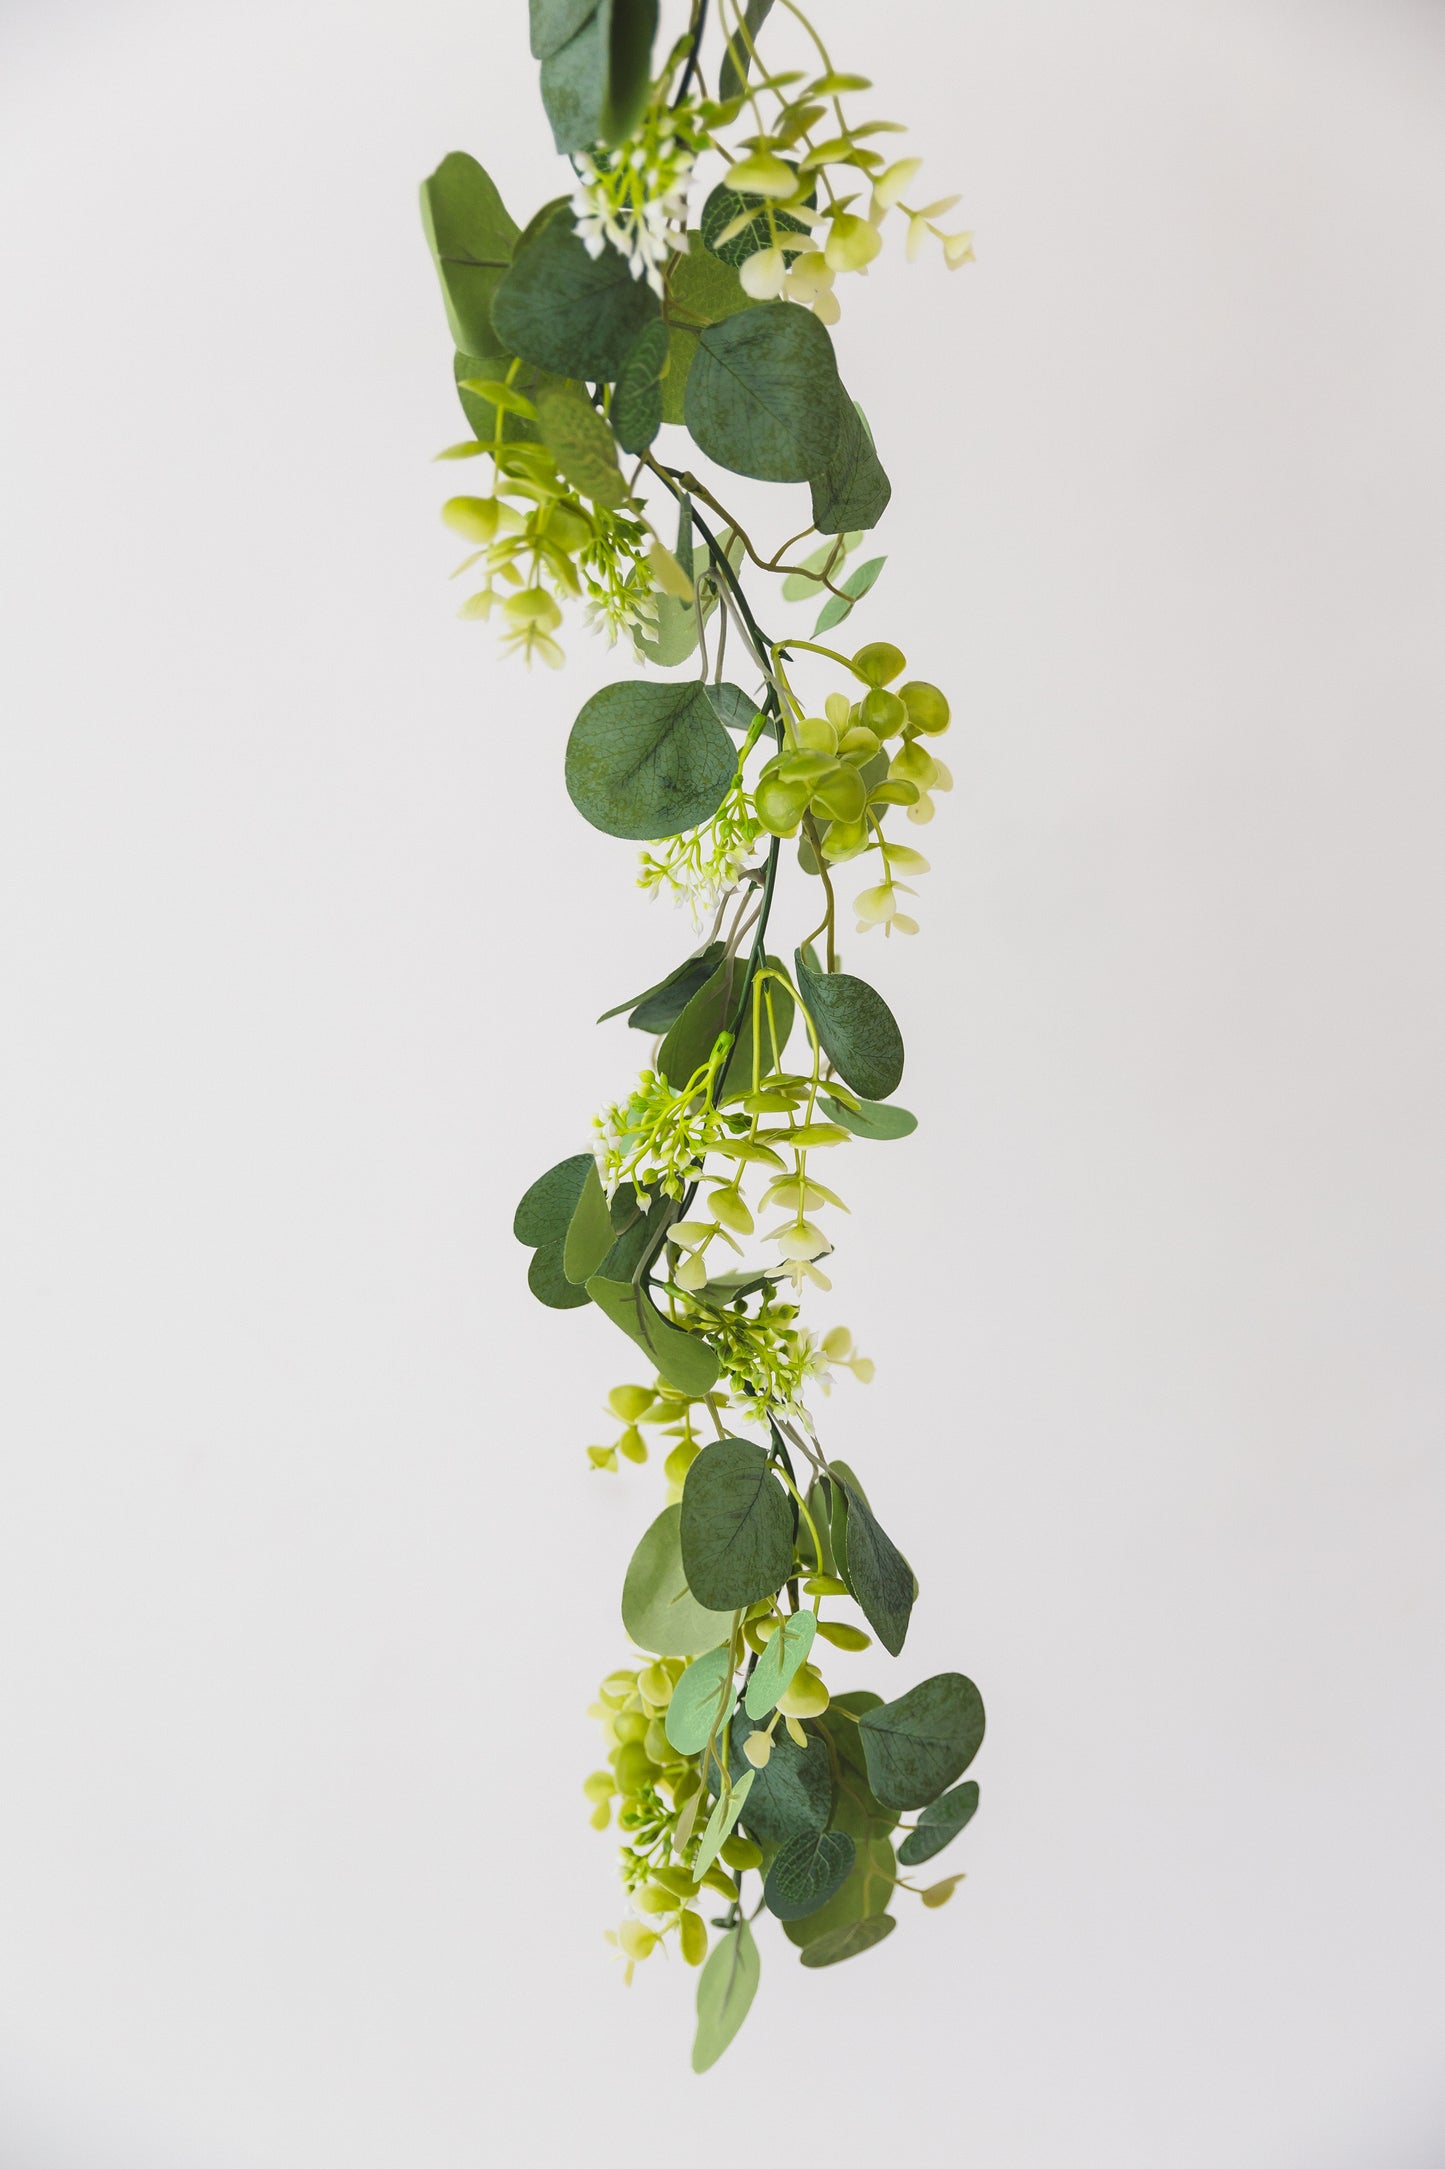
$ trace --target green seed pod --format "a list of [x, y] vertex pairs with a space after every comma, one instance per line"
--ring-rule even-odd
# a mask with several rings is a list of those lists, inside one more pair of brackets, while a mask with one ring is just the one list
[[804, 1663], [783, 1695], [779, 1698], [778, 1707], [785, 1717], [797, 1719], [818, 1717], [828, 1708], [830, 1698], [828, 1690], [820, 1675], [811, 1664]]
[[680, 1899], [687, 1900], [696, 1896], [700, 1886], [684, 1867], [669, 1864], [655, 1869], [653, 1879], [663, 1885]]
[[854, 671], [872, 687], [883, 687], [899, 675], [906, 666], [906, 658], [895, 646], [886, 642], [875, 642], [866, 645], [853, 655], [852, 664]]
[[818, 1636], [839, 1649], [856, 1652], [871, 1647], [871, 1637], [861, 1629], [840, 1622], [820, 1621], [817, 1628]]
[[618, 1790], [625, 1795], [634, 1796], [650, 1783], [655, 1773], [655, 1764], [640, 1739], [632, 1739], [625, 1742], [619, 1751], [616, 1767]]
[[441, 516], [448, 526], [471, 542], [486, 545], [495, 540], [501, 511], [498, 499], [458, 495], [442, 505]]
[[908, 713], [899, 695], [874, 687], [864, 698], [861, 704], [861, 723], [882, 739], [901, 731], [908, 720]]
[[639, 1464], [645, 1463], [648, 1457], [648, 1448], [635, 1425], [629, 1424], [620, 1435], [617, 1441], [618, 1451], [631, 1462]]
[[663, 1720], [658, 1716], [649, 1724], [643, 1745], [651, 1761], [661, 1767], [677, 1759], [677, 1752], [667, 1739]]
[[645, 1736], [649, 1719], [643, 1710], [621, 1710], [614, 1720], [615, 1735], [620, 1743], [639, 1741]]
[[678, 1896], [657, 1880], [651, 1880], [634, 1893], [634, 1902], [640, 1911], [650, 1914], [657, 1914], [677, 1910], [681, 1902]]
[[752, 1767], [759, 1770], [766, 1768], [772, 1752], [772, 1740], [770, 1734], [763, 1730], [753, 1730], [742, 1742], [743, 1754]]
[[931, 1909], [935, 1909], [948, 1902], [958, 1884], [965, 1879], [963, 1875], [959, 1874], [934, 1885], [920, 1893], [923, 1905]]
[[809, 793], [806, 785], [787, 784], [776, 778], [760, 779], [755, 796], [755, 812], [760, 823], [769, 833], [784, 836], [795, 830], [807, 808]]
[[684, 1439], [669, 1452], [664, 1463], [664, 1473], [668, 1482], [676, 1486], [681, 1486], [689, 1468], [701, 1450], [695, 1441]]
[[949, 703], [940, 689], [926, 681], [909, 681], [900, 688], [899, 695], [907, 711], [909, 724], [913, 730], [932, 735], [948, 730], [951, 718]]
[[717, 1891], [731, 1900], [736, 1899], [738, 1892], [738, 1887], [735, 1881], [714, 1863], [706, 1872], [702, 1880], [704, 1885]]
[[763, 1857], [761, 1848], [750, 1839], [735, 1831], [725, 1842], [721, 1849], [721, 1857], [728, 1867], [738, 1870], [750, 1869], [760, 1866]]
[[846, 1583], [835, 1577], [824, 1575], [817, 1575], [809, 1578], [802, 1585], [804, 1595], [849, 1595]]
[[594, 1830], [603, 1830], [608, 1827], [611, 1816], [611, 1806], [610, 1801], [600, 1801], [593, 1809], [589, 1819]]
[[625, 1384], [612, 1388], [608, 1395], [608, 1407], [621, 1423], [633, 1424], [653, 1406], [655, 1395], [650, 1388], [633, 1384]]
[[616, 1789], [613, 1774], [609, 1771], [600, 1770], [589, 1775], [583, 1785], [584, 1797], [594, 1803], [609, 1800]]
[[705, 1924], [698, 1912], [688, 1909], [682, 1912], [679, 1919], [679, 1938], [681, 1953], [685, 1963], [691, 1967], [700, 1965], [707, 1954], [708, 1938]]
[[654, 1663], [645, 1669], [639, 1677], [639, 1691], [646, 1703], [654, 1710], [665, 1709], [670, 1701], [673, 1693], [673, 1679], [660, 1663]]
[[830, 819], [844, 822], [857, 821], [863, 813], [866, 802], [866, 789], [856, 768], [845, 764], [838, 764], [813, 786], [812, 804]]

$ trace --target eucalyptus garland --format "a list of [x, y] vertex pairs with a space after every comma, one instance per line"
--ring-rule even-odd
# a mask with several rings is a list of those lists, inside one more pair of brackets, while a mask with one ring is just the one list
[[[887, 1700], [833, 1677], [874, 1640], [901, 1654], [918, 1584], [852, 1468], [828, 1454], [811, 1403], [842, 1372], [872, 1378], [847, 1329], [804, 1324], [803, 1297], [828, 1290], [840, 1164], [860, 1144], [888, 1146], [917, 1127], [898, 1101], [904, 1042], [885, 998], [840, 961], [840, 890], [863, 876], [851, 903], [856, 934], [917, 932], [904, 903], [929, 865], [895, 824], [926, 825], [951, 780], [935, 746], [951, 722], [948, 699], [883, 638], [845, 651], [835, 641], [885, 564], [859, 552], [891, 495], [864, 411], [842, 384], [833, 337], [844, 287], [903, 229], [909, 258], [936, 247], [949, 268], [971, 257], [970, 236], [938, 225], [956, 201], [914, 202], [920, 162], [876, 147], [896, 124], [859, 113], [871, 83], [839, 68], [794, 0], [739, 0], [695, 0], [685, 30], [657, 65], [658, 0], [530, 0], [532, 52], [568, 188], [519, 227], [481, 164], [453, 152], [422, 187], [423, 213], [455, 347], [455, 382], [472, 435], [440, 456], [486, 461], [487, 492], [451, 497], [442, 517], [474, 546], [460, 569], [478, 581], [461, 614], [496, 622], [504, 650], [556, 668], [568, 604], [662, 677], [628, 675], [585, 702], [566, 745], [567, 792], [595, 829], [643, 845], [638, 885], [690, 909], [695, 945], [662, 981], [608, 1008], [648, 1041], [646, 1066], [523, 1197], [514, 1219], [534, 1295], [557, 1311], [596, 1305], [640, 1353], [645, 1380], [612, 1388], [616, 1440], [587, 1448], [595, 1470], [648, 1461], [647, 1429], [664, 1452], [665, 1501], [639, 1541], [623, 1582], [620, 1621], [635, 1654], [599, 1688], [605, 1763], [584, 1785], [597, 1829], [617, 1823], [628, 1915], [612, 1936], [626, 1972], [671, 1943], [699, 1973], [694, 2069], [714, 2064], [744, 2020], [759, 1981], [759, 1916], [771, 1914], [808, 1968], [859, 1956], [891, 1935], [900, 1898], [942, 1906], [962, 1877], [915, 1878], [973, 1817], [979, 1786], [963, 1778], [984, 1736], [982, 1698], [961, 1672], [942, 1672]], [[693, 465], [693, 447], [722, 491], [728, 473], [809, 490], [807, 524], [774, 547], [754, 537]], [[765, 50], [783, 26], [804, 64], [773, 67]], [[780, 608], [817, 610], [809, 637], [777, 627]]]

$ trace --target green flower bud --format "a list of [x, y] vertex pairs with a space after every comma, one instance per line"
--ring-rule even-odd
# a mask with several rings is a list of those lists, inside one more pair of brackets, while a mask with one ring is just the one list
[[871, 1646], [871, 1637], [861, 1629], [840, 1622], [820, 1621], [817, 1628], [818, 1635], [833, 1646], [846, 1651], [859, 1652]]
[[728, 1866], [737, 1870], [751, 1869], [760, 1866], [763, 1856], [761, 1848], [752, 1840], [735, 1831], [724, 1843], [721, 1849], [721, 1857]]
[[610, 1821], [611, 1813], [610, 1801], [602, 1801], [595, 1806], [590, 1817], [591, 1826], [596, 1830], [603, 1830], [607, 1828]]
[[640, 1740], [645, 1737], [649, 1719], [642, 1710], [622, 1710], [614, 1720], [614, 1728], [617, 1739], [622, 1743]]
[[655, 1766], [642, 1741], [635, 1739], [624, 1742], [619, 1750], [616, 1771], [619, 1792], [627, 1796], [635, 1796], [650, 1782], [655, 1772]]
[[616, 1789], [613, 1774], [609, 1771], [598, 1771], [589, 1775], [583, 1785], [584, 1796], [593, 1803], [609, 1800]]
[[664, 1474], [670, 1484], [681, 1486], [689, 1468], [701, 1449], [695, 1441], [684, 1439], [669, 1452], [664, 1463]]
[[941, 690], [927, 681], [909, 681], [900, 688], [899, 696], [907, 712], [909, 725], [913, 730], [929, 734], [943, 733], [949, 727], [951, 716], [949, 704]]
[[617, 1442], [617, 1450], [631, 1462], [638, 1464], [645, 1463], [648, 1458], [648, 1448], [636, 1426], [629, 1424], [620, 1435]]
[[931, 1909], [935, 1909], [948, 1902], [957, 1886], [965, 1878], [963, 1874], [958, 1874], [925, 1889], [920, 1894], [923, 1905]]
[[744, 1756], [753, 1768], [760, 1770], [766, 1768], [772, 1752], [772, 1740], [770, 1734], [763, 1730], [753, 1730], [742, 1743]]
[[828, 1690], [820, 1675], [812, 1665], [805, 1662], [779, 1700], [778, 1707], [785, 1717], [797, 1719], [818, 1717], [827, 1709], [830, 1699]]
[[872, 642], [857, 651], [852, 658], [852, 668], [871, 687], [884, 687], [906, 667], [906, 659], [896, 647], [886, 642]]

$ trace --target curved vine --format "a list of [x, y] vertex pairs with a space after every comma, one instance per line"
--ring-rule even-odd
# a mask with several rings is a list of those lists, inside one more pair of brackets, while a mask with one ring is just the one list
[[[534, 1295], [558, 1311], [595, 1304], [644, 1356], [647, 1381], [612, 1388], [616, 1440], [587, 1450], [598, 1471], [648, 1461], [647, 1429], [664, 1449], [665, 1502], [637, 1544], [622, 1587], [622, 1624], [637, 1656], [603, 1680], [596, 1708], [607, 1761], [584, 1785], [598, 1829], [617, 1823], [629, 1913], [612, 1937], [627, 1972], [671, 1940], [699, 1974], [694, 2069], [714, 2064], [745, 2018], [759, 1978], [758, 1917], [772, 1915], [809, 1968], [853, 1958], [891, 1934], [900, 1893], [936, 1909], [963, 1878], [915, 1879], [974, 1815], [984, 1706], [969, 1678], [945, 1671], [888, 1700], [837, 1681], [855, 1651], [902, 1651], [918, 1586], [853, 1470], [827, 1452], [809, 1400], [844, 1370], [866, 1385], [873, 1370], [846, 1330], [804, 1324], [803, 1295], [831, 1287], [824, 1269], [842, 1199], [819, 1175], [862, 1141], [887, 1146], [917, 1126], [897, 1100], [904, 1041], [883, 995], [840, 964], [839, 889], [856, 860], [870, 877], [854, 899], [856, 932], [916, 933], [902, 902], [929, 865], [888, 823], [926, 824], [952, 781], [934, 746], [951, 721], [947, 698], [883, 638], [845, 652], [830, 639], [875, 587], [885, 559], [858, 555], [892, 495], [862, 408], [843, 389], [832, 336], [844, 287], [902, 226], [910, 258], [936, 244], [950, 268], [970, 259], [970, 237], [938, 225], [957, 199], [912, 203], [920, 161], [876, 148], [893, 122], [856, 116], [868, 79], [838, 68], [795, 0], [695, 0], [682, 33], [657, 66], [658, 0], [529, 0], [543, 104], [571, 185], [519, 228], [481, 164], [453, 152], [422, 187], [423, 214], [455, 344], [455, 382], [472, 435], [440, 456], [487, 461], [489, 488], [449, 499], [442, 516], [474, 546], [460, 569], [479, 578], [460, 614], [495, 622], [505, 651], [556, 668], [568, 605], [661, 677], [624, 677], [585, 702], [565, 751], [568, 794], [596, 829], [643, 845], [639, 886], [687, 904], [698, 940], [667, 978], [609, 1009], [653, 1043], [636, 1081], [594, 1120], [591, 1143], [537, 1177], [514, 1219]], [[808, 524], [768, 551], [722, 500], [729, 474], [810, 491]], [[817, 607], [808, 637], [759, 620]], [[795, 926], [790, 958], [775, 949], [783, 897]], [[717, 174], [693, 215], [705, 160]]]

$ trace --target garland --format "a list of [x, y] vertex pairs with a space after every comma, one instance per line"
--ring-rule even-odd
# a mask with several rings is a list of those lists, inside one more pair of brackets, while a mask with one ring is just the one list
[[[481, 581], [460, 614], [496, 621], [505, 650], [556, 668], [565, 605], [664, 672], [698, 659], [696, 676], [620, 680], [586, 701], [566, 746], [566, 788], [582, 816], [604, 833], [643, 844], [639, 887], [687, 902], [699, 943], [665, 979], [608, 1011], [653, 1040], [650, 1065], [595, 1121], [592, 1148], [559, 1161], [528, 1188], [514, 1219], [535, 1296], [558, 1311], [594, 1303], [643, 1353], [652, 1382], [613, 1388], [616, 1442], [587, 1449], [598, 1470], [649, 1459], [643, 1426], [665, 1443], [667, 1502], [641, 1538], [624, 1578], [621, 1622], [641, 1659], [603, 1680], [597, 1705], [607, 1762], [584, 1786], [599, 1830], [616, 1818], [629, 1915], [612, 1937], [627, 1973], [671, 1938], [699, 1974], [694, 2070], [714, 2064], [745, 2018], [759, 1979], [758, 1916], [771, 1913], [808, 1968], [853, 1958], [890, 1935], [900, 1892], [939, 1907], [961, 1879], [913, 1880], [974, 1815], [979, 1786], [961, 1780], [984, 1736], [983, 1702], [970, 1679], [945, 1671], [892, 1698], [826, 1685], [821, 1661], [870, 1647], [901, 1653], [918, 1585], [851, 1468], [826, 1453], [807, 1398], [843, 1369], [866, 1384], [873, 1368], [841, 1327], [818, 1336], [800, 1317], [804, 1290], [822, 1289], [841, 1198], [822, 1178], [857, 1140], [897, 1141], [917, 1126], [893, 1097], [904, 1069], [902, 1035], [882, 995], [839, 963], [839, 882], [857, 860], [856, 931], [916, 932], [901, 901], [928, 863], [889, 823], [926, 824], [951, 779], [932, 747], [951, 719], [947, 699], [883, 639], [846, 653], [826, 641], [874, 585], [885, 560], [854, 556], [891, 496], [863, 411], [842, 388], [831, 334], [847, 275], [864, 272], [902, 219], [910, 258], [936, 242], [950, 268], [971, 257], [970, 237], [937, 226], [956, 199], [910, 206], [919, 159], [888, 160], [873, 142], [895, 124], [852, 118], [867, 78], [838, 70], [800, 7], [781, 0], [809, 64], [771, 71], [759, 43], [773, 0], [694, 0], [687, 29], [654, 73], [658, 0], [529, 0], [543, 103], [573, 184], [519, 230], [480, 164], [454, 152], [422, 187], [423, 214], [454, 338], [456, 387], [473, 436], [440, 456], [489, 461], [490, 492], [453, 497], [442, 509]], [[700, 477], [657, 450], [662, 425], [682, 426], [714, 469], [811, 491], [809, 526], [768, 552]], [[810, 638], [762, 629], [753, 576], [780, 582], [783, 604], [822, 603]], [[788, 960], [774, 950], [782, 896], [800, 935]], [[692, 226], [698, 166], [722, 162]], [[784, 840], [803, 877], [779, 882]]]

